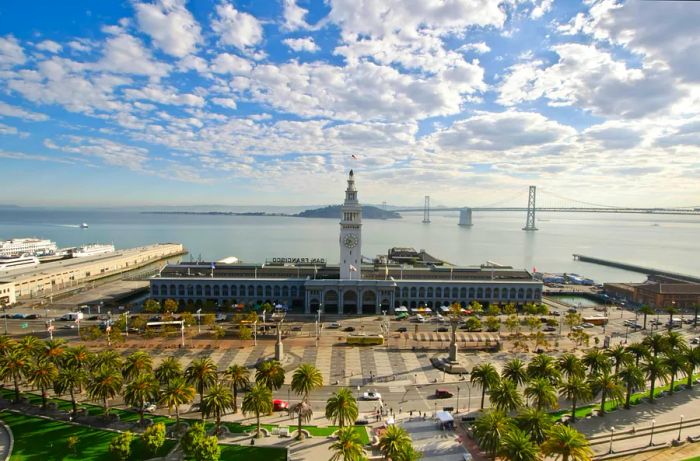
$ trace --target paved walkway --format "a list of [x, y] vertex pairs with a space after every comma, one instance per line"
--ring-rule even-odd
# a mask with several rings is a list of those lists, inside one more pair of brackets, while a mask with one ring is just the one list
[[11, 438], [11, 434], [8, 432], [9, 428], [4, 422], [0, 421], [0, 461], [8, 460], [11, 454], [12, 447], [11, 446], [12, 442]]
[[696, 443], [690, 444], [686, 443], [685, 445], [679, 447], [675, 447], [643, 453], [630, 455], [617, 458], [615, 458], [615, 461], [681, 461], [695, 457], [700, 455], [700, 443]]

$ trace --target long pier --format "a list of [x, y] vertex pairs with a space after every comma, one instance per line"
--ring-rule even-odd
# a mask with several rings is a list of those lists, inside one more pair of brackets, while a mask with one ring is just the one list
[[574, 260], [607, 266], [644, 274], [649, 275], [657, 275], [669, 277], [689, 282], [700, 283], [700, 277], [676, 273], [659, 269], [646, 267], [620, 262], [598, 258], [577, 254], [573, 254]]

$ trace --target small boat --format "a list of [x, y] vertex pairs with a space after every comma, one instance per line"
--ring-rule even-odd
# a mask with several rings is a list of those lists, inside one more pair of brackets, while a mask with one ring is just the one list
[[88, 224], [83, 222], [83, 223], [80, 224], [80, 228], [87, 228], [89, 227]]

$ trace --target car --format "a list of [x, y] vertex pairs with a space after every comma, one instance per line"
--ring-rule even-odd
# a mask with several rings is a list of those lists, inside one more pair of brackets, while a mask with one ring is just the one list
[[550, 315], [555, 316], [559, 316], [561, 315], [559, 311], [552, 311], [551, 310]]
[[449, 391], [445, 389], [436, 389], [435, 392], [435, 398], [440, 399], [444, 399], [453, 397], [453, 394]]
[[63, 329], [73, 329], [75, 328], [75, 324], [71, 323], [72, 324], [65, 324], [60, 327]]
[[218, 313], [215, 318], [215, 322], [223, 322], [227, 320], [227, 317], [225, 313]]
[[662, 323], [661, 321], [657, 319], [653, 319], [651, 322], [651, 324], [657, 326], [662, 325], [663, 321]]
[[566, 310], [568, 311], [566, 312], [571, 313], [576, 313], [578, 312], [576, 308], [570, 308]]
[[159, 315], [154, 315], [149, 318], [149, 321], [153, 322], [155, 321], [159, 321], [161, 320], [161, 316]]
[[405, 327], [399, 327], [396, 331], [400, 333], [404, 333], [408, 331], [409, 330]]
[[688, 324], [694, 324], [695, 320], [696, 319], [692, 318], [688, 317], [689, 318], [683, 318], [683, 323]]
[[100, 319], [100, 316], [98, 315], [92, 315], [87, 317], [87, 320], [95, 321]]
[[13, 314], [11, 318], [14, 319], [23, 319], [25, 318], [25, 314], [19, 313], [15, 313], [17, 314]]
[[557, 330], [557, 328], [553, 326], [546, 326], [543, 330], [543, 331], [548, 332], [553, 332]]
[[355, 330], [355, 328], [351, 326], [349, 326], [345, 328], [344, 327], [343, 331], [348, 332], [354, 332]]
[[375, 391], [367, 391], [369, 392], [364, 392], [362, 396], [364, 401], [365, 400], [381, 400], [381, 394]]
[[450, 330], [447, 327], [443, 326], [442, 326], [437, 329], [438, 332], [447, 332]]
[[584, 328], [593, 328], [595, 325], [589, 322], [586, 322], [581, 324], [581, 326]]
[[40, 317], [36, 314], [29, 314], [24, 317], [26, 319], [35, 320], [33, 319], [37, 319]]
[[700, 344], [700, 337], [696, 337], [691, 340], [691, 344], [695, 345]]
[[570, 329], [573, 331], [579, 331], [583, 330], [583, 327], [579, 325], [578, 326], [574, 326]]
[[355, 421], [355, 425], [366, 425], [370, 424], [369, 420], [366, 418], [360, 418]]
[[340, 324], [337, 322], [330, 322], [332, 323], [328, 324], [327, 328], [332, 329], [336, 329], [340, 328]]
[[289, 406], [288, 402], [282, 400], [276, 399], [274, 400], [273, 401], [273, 411], [283, 411], [288, 410]]
[[302, 327], [300, 326], [293, 326], [291, 329], [291, 331], [293, 331], [297, 332], [302, 331]]

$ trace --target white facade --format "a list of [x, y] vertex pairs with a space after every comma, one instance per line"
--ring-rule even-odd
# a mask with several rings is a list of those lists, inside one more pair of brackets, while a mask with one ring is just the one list
[[27, 253], [32, 255], [36, 254], [53, 253], [58, 249], [55, 243], [47, 239], [23, 238], [18, 239], [13, 239], [0, 242], [0, 255], [5, 256], [12, 256]]
[[341, 208], [340, 235], [339, 239], [340, 249], [340, 280], [350, 279], [361, 280], [361, 228], [362, 208], [357, 199], [357, 191], [355, 187], [353, 170], [351, 170], [348, 177], [344, 203]]
[[0, 306], [4, 305], [7, 306], [14, 304], [16, 301], [15, 293], [14, 284], [10, 283], [0, 282]]

